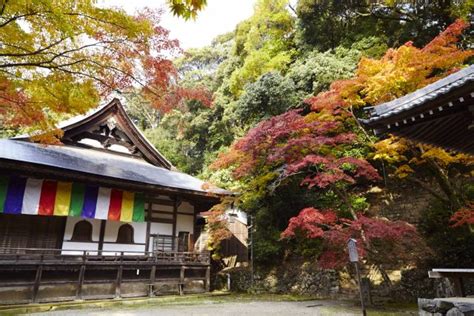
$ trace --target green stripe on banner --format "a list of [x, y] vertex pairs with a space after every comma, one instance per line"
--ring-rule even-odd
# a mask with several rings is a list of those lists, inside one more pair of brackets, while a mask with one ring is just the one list
[[4, 176], [0, 176], [0, 213], [3, 213], [4, 211], [4, 207], [7, 193], [9, 178]]
[[135, 193], [134, 205], [132, 221], [135, 222], [144, 222], [144, 199], [143, 195], [139, 193]]
[[85, 185], [83, 184], [77, 183], [73, 183], [72, 187], [71, 200], [69, 212], [69, 216], [75, 216], [79, 217], [81, 216], [84, 202], [85, 189]]

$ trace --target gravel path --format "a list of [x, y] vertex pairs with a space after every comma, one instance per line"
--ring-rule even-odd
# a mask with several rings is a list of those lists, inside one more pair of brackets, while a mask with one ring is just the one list
[[[347, 303], [340, 302], [318, 301], [291, 302], [289, 301], [261, 301], [223, 302], [203, 301], [198, 304], [182, 305], [162, 305], [124, 308], [100, 309], [87, 309], [77, 310], [55, 311], [44, 313], [32, 314], [36, 316], [41, 315], [49, 316], [96, 315], [119, 316], [146, 315], [187, 316], [251, 316], [255, 315], [260, 316], [271, 316], [288, 315], [292, 316], [305, 315], [338, 315], [342, 316], [357, 315], [362, 315], [358, 308]], [[383, 314], [375, 313], [378, 315], [404, 315], [397, 313]]]

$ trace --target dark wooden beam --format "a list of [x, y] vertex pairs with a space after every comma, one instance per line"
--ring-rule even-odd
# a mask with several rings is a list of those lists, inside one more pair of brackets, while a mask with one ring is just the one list
[[121, 287], [122, 283], [123, 265], [123, 252], [122, 252], [120, 260], [120, 266], [118, 267], [116, 280], [115, 287], [115, 297], [117, 298], [121, 298]]
[[160, 223], [169, 224], [173, 224], [173, 219], [154, 218], [150, 218], [149, 221], [153, 223]]
[[156, 204], [170, 206], [174, 206], [174, 201], [172, 200], [161, 199], [157, 198], [145, 197], [146, 201]]
[[[41, 282], [42, 273], [43, 269], [43, 266], [41, 262], [40, 264], [37, 266], [35, 280], [34, 282], [32, 299], [33, 303], [36, 303]], [[43, 260], [43, 256], [41, 256], [41, 261], [42, 262]]]
[[[150, 279], [149, 290], [149, 294], [148, 292], [149, 297], [153, 297], [155, 293], [154, 292], [154, 288], [156, 276], [156, 265], [153, 265], [150, 272]], [[152, 261], [156, 261], [156, 257], [154, 255]]]
[[178, 200], [177, 196], [174, 197], [173, 214], [173, 220], [172, 225], [173, 223], [172, 232], [172, 237], [173, 235], [172, 242], [172, 249], [175, 250], [176, 228], [177, 230], [177, 218], [178, 204]]
[[100, 230], [99, 235], [98, 252], [99, 255], [103, 254], [102, 253], [104, 241], [105, 232], [106, 224], [106, 220], [101, 220]]
[[181, 266], [180, 273], [180, 280], [178, 285], [179, 291], [179, 295], [183, 295], [184, 293], [184, 288], [185, 270], [185, 266]]
[[148, 205], [147, 211], [146, 228], [146, 234], [145, 249], [145, 253], [149, 251], [150, 238], [151, 222], [150, 220], [152, 216], [151, 217], [151, 212], [152, 206], [150, 202]]
[[[174, 213], [174, 211], [170, 211], [156, 210], [152, 210], [150, 213], [152, 216], [156, 214], [169, 215], [173, 215]], [[190, 213], [180, 212], [178, 210], [177, 214], [180, 215], [194, 216], [195, 215], [194, 213]]]
[[82, 264], [80, 268], [79, 274], [77, 287], [76, 290], [76, 299], [78, 300], [82, 300], [82, 289], [84, 281], [86, 267], [85, 262], [86, 264], [86, 256], [85, 251], [84, 251], [82, 259]]

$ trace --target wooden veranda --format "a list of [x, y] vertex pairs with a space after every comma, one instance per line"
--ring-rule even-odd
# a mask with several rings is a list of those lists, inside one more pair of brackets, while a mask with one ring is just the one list
[[[10, 249], [0, 249], [0, 256], [0, 294], [3, 304], [28, 303], [75, 300], [98, 299], [145, 296], [152, 297], [157, 295], [173, 293], [180, 294], [199, 291], [209, 291], [210, 275], [210, 258], [209, 253], [186, 252], [131, 252], [102, 251], [101, 254], [85, 251], [80, 255], [63, 254], [69, 250], [61, 249], [8, 248]], [[200, 283], [196, 290], [192, 283]]]

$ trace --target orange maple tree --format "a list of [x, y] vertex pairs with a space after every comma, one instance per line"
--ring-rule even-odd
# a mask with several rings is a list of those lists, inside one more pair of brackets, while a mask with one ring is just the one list
[[163, 111], [170, 110], [170, 101], [179, 102], [184, 98], [199, 99], [209, 104], [209, 97], [202, 91], [190, 91], [177, 85], [177, 73], [171, 59], [179, 49], [178, 41], [169, 38], [169, 32], [161, 26], [161, 10], [146, 9], [132, 16], [119, 9], [99, 7], [94, 0], [61, 1], [57, 0], [31, 1], [20, 1], [5, 1], [0, 4], [0, 125], [10, 127], [21, 128], [25, 131], [35, 133], [38, 140], [53, 141], [61, 132], [55, 128], [56, 122], [65, 115], [75, 115], [84, 113], [115, 92], [125, 92], [129, 89], [141, 89], [154, 107]]

